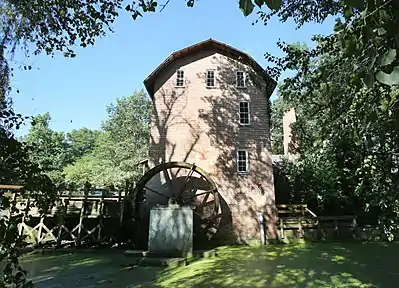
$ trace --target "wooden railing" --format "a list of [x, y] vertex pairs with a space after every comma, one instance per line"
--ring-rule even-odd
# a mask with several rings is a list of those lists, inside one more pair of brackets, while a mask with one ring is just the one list
[[[128, 186], [116, 196], [89, 196], [87, 192], [82, 195], [72, 195], [72, 193], [58, 196], [53, 208], [45, 213], [40, 213], [32, 197], [28, 194], [23, 197], [17, 191], [23, 188], [22, 186], [8, 185], [0, 185], [0, 190], [11, 198], [13, 207], [8, 211], [14, 211], [10, 216], [20, 220], [18, 226], [20, 235], [25, 235], [29, 237], [31, 243], [38, 245], [44, 244], [46, 242], [52, 242], [58, 246], [65, 242], [72, 242], [75, 246], [80, 246], [82, 242], [90, 242], [99, 243], [112, 236], [108, 233], [107, 228], [113, 231], [115, 227], [123, 228], [123, 218], [127, 195], [130, 193]], [[111, 214], [108, 213], [107, 207], [113, 208]], [[106, 219], [109, 227], [104, 226]]]
[[278, 228], [280, 232], [280, 238], [285, 239], [285, 230], [297, 230], [298, 232], [299, 238], [303, 238], [304, 233], [304, 229], [316, 229], [321, 236], [327, 230], [333, 230], [338, 237], [341, 229], [356, 229], [357, 225], [355, 216], [318, 216], [309, 209], [306, 204], [293, 204], [291, 205], [277, 205], [278, 213]]
[[317, 223], [317, 215], [308, 208], [306, 204], [295, 204], [289, 205], [283, 204], [285, 205], [277, 205], [279, 222], [278, 223], [278, 227], [280, 231], [280, 236], [283, 240], [285, 236], [284, 233], [285, 230], [292, 230], [297, 229], [299, 234], [299, 238], [303, 238], [303, 228], [313, 228]]

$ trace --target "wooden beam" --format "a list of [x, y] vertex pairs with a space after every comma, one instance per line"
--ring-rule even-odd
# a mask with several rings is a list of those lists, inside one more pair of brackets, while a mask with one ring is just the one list
[[24, 186], [18, 185], [12, 185], [0, 184], [0, 189], [15, 190], [19, 190], [24, 188]]

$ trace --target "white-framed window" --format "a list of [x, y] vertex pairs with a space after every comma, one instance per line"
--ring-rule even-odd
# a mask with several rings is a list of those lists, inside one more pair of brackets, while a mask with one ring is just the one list
[[237, 152], [237, 172], [240, 173], [248, 173], [249, 171], [249, 166], [248, 151], [243, 149], [238, 149]]
[[239, 123], [242, 125], [250, 125], [250, 111], [249, 102], [247, 101], [243, 101], [239, 103]]
[[243, 71], [236, 71], [236, 87], [239, 88], [245, 88], [246, 86], [246, 73]]
[[206, 87], [215, 87], [215, 70], [206, 70]]
[[176, 87], [184, 87], [184, 71], [182, 70], [177, 70], [176, 75]]

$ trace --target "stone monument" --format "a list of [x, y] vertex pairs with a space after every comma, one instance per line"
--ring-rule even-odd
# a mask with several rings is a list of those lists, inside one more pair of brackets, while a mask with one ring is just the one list
[[149, 229], [149, 235], [148, 252], [173, 257], [184, 257], [190, 253], [192, 253], [193, 247], [193, 207], [189, 206], [182, 206], [174, 204], [170, 204], [165, 206], [155, 206], [150, 210]]

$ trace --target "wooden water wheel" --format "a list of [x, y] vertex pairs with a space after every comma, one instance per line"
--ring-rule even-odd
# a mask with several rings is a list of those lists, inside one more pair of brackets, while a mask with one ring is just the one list
[[136, 219], [143, 220], [148, 219], [150, 208], [159, 205], [177, 204], [180, 205], [192, 205], [194, 213], [194, 243], [209, 239], [216, 233], [220, 218], [219, 196], [216, 185], [210, 177], [200, 168], [193, 164], [182, 162], [169, 162], [158, 165], [146, 172], [136, 185], [133, 197], [133, 200]]

